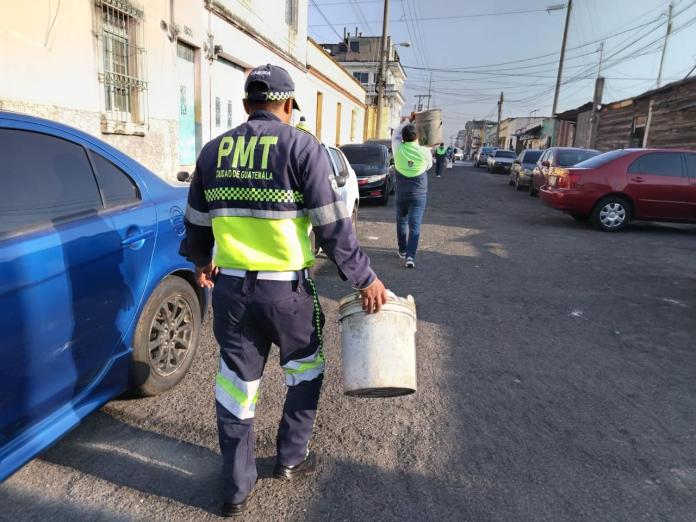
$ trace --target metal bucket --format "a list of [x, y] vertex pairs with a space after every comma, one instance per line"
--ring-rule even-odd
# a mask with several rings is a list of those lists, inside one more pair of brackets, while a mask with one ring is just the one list
[[424, 146], [432, 146], [443, 142], [442, 114], [440, 109], [431, 109], [425, 111], [419, 112], [415, 114], [415, 124], [418, 135], [419, 143]]
[[342, 347], [342, 366], [344, 393], [349, 396], [368, 397], [391, 397], [407, 395], [416, 392], [416, 349], [415, 344], [416, 322], [416, 309], [413, 297], [401, 298], [389, 292], [389, 299], [378, 314], [367, 314], [363, 311], [360, 293], [354, 293], [342, 298], [339, 304], [339, 318]]

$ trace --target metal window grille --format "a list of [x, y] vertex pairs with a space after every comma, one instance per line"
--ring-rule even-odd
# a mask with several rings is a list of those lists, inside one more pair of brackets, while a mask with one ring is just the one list
[[221, 101], [220, 97], [216, 97], [215, 100], [215, 126], [219, 128], [221, 125]]
[[145, 78], [146, 70], [143, 23], [143, 11], [127, 0], [94, 0], [95, 10], [94, 22], [99, 58], [99, 69], [98, 78], [103, 87], [103, 118], [109, 125], [110, 129], [117, 132], [119, 125], [145, 125], [147, 121], [147, 109], [146, 102], [147, 82]]
[[228, 99], [227, 104], [227, 128], [230, 129], [232, 128], [232, 101]]

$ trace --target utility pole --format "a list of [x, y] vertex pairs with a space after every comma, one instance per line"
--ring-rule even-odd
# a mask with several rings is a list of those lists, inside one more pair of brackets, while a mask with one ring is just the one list
[[500, 143], [500, 128], [502, 108], [504, 100], [504, 95], [501, 91], [499, 101], [497, 102], [498, 108], [498, 112], [496, 132], [496, 140], [495, 147], [499, 147]]
[[661, 86], [663, 67], [667, 46], [668, 38], [671, 33], [672, 29], [673, 9], [673, 4], [674, 3], [670, 2], [668, 10], [668, 22], [664, 41], [662, 50], [657, 79], [656, 86], [658, 88]]
[[[663, 44], [661, 57], [656, 84], [656, 89], [661, 86], [663, 66], [667, 47], [668, 39], [672, 31], [673, 9], [673, 2], [670, 2], [668, 10], [668, 22]], [[652, 121], [654, 106], [654, 97], [650, 99], [648, 114], [645, 127], [642, 145], [643, 149], [647, 147], [650, 128]]]
[[600, 56], [593, 100], [592, 110], [590, 118], [590, 131], [586, 141], [586, 146], [589, 148], [594, 148], [596, 144], [597, 133], [598, 129], [598, 108], [601, 103], [602, 99], [605, 80], [601, 75], [601, 72], [603, 59], [604, 41], [602, 41], [599, 50]]
[[[569, 25], [572, 8], [572, 4], [573, 0], [568, 0], [564, 30], [563, 36], [558, 70], [552, 109], [551, 116], [554, 119], [556, 114], [557, 110], [559, 96], [564, 62]], [[552, 146], [556, 144], [557, 128], [555, 118], [554, 122], [552, 137]]]
[[423, 110], [423, 104], [422, 99], [426, 98], [429, 99], [431, 95], [427, 94], [416, 94], [415, 97], [419, 99], [418, 100], [416, 110], [419, 112]]
[[389, 0], [384, 0], [384, 8], [380, 62], [378, 71], [377, 96], [377, 106], [376, 125], [377, 139], [382, 137], [384, 123], [382, 115], [384, 103], [384, 97], [386, 85], [386, 64], [389, 51], [388, 46], [388, 26]]
[[428, 102], [427, 107], [428, 111], [430, 109], [430, 105], [432, 88], [432, 73], [431, 71], [429, 79], [428, 96]]

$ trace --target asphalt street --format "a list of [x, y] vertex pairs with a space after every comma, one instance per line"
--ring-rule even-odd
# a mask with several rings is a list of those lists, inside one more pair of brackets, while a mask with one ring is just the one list
[[[402, 399], [356, 399], [343, 396], [336, 311], [338, 299], [351, 290], [325, 258], [319, 261], [316, 280], [327, 317], [326, 340], [328, 367], [312, 448], [320, 458], [318, 473], [293, 485], [270, 479], [275, 452], [275, 434], [285, 388], [275, 352], [269, 360], [256, 415], [258, 465], [261, 477], [244, 520], [275, 521], [455, 520], [460, 521], [694, 521], [696, 509], [696, 227], [640, 223], [617, 235], [598, 232], [507, 186], [506, 177], [459, 165], [431, 183], [416, 270], [405, 270], [395, 251], [393, 200], [387, 207], [362, 205], [358, 234], [380, 277], [399, 295], [413, 294], [418, 307], [418, 393]], [[215, 424], [214, 381], [218, 358], [209, 323], [196, 362], [180, 386], [158, 398], [113, 401], [0, 487], [0, 520], [214, 520], [219, 506], [221, 465]]]

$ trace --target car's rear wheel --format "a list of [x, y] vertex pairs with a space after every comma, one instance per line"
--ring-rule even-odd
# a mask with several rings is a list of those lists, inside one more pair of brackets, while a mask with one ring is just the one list
[[591, 220], [594, 226], [604, 231], [613, 232], [621, 230], [630, 222], [631, 216], [631, 211], [630, 204], [623, 198], [619, 196], [608, 196], [599, 201], [595, 206], [592, 213]]
[[162, 281], [152, 294], [145, 305], [138, 321], [133, 342], [133, 358], [131, 370], [131, 382], [136, 391], [145, 396], [157, 395], [173, 387], [181, 381], [192, 364], [197, 348], [200, 336], [202, 320], [198, 295], [187, 281], [177, 276], [169, 276]]

